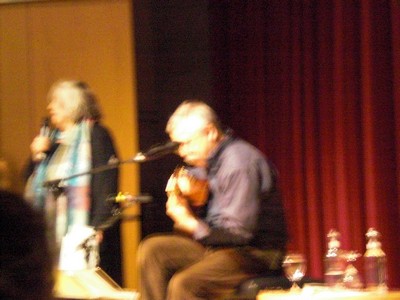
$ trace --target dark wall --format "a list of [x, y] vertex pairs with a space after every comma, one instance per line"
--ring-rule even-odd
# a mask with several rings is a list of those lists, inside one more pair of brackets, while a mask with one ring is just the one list
[[[136, 0], [134, 4], [134, 30], [136, 53], [136, 64], [138, 95], [139, 137], [140, 148], [144, 150], [158, 143], [165, 142], [168, 138], [164, 131], [165, 125], [169, 116], [184, 99], [200, 98], [212, 104], [211, 95], [211, 82], [209, 36], [209, 25], [207, 1], [197, 0], [174, 1], [154, 0]], [[171, 222], [165, 215], [165, 206], [166, 196], [164, 190], [167, 180], [180, 160], [173, 154], [155, 161], [143, 163], [141, 167], [141, 192], [150, 193], [154, 199], [152, 203], [142, 205], [142, 233], [144, 237], [152, 232], [167, 231], [171, 229]]]

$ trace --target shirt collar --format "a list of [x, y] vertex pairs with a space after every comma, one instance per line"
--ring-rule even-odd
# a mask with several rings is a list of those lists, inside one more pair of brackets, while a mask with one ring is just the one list
[[215, 164], [215, 163], [218, 159], [220, 155], [223, 151], [232, 141], [236, 139], [236, 137], [232, 129], [227, 129], [224, 133], [222, 140], [220, 142], [217, 146], [212, 152], [207, 160], [207, 163], [208, 167], [209, 167]]

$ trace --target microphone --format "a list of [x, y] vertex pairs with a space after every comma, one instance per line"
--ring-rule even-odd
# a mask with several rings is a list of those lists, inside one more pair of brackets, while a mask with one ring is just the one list
[[124, 203], [129, 202], [127, 203], [135, 202], [144, 203], [148, 203], [152, 201], [153, 199], [153, 197], [147, 194], [140, 195], [136, 196], [134, 196], [128, 193], [124, 193], [120, 192], [115, 196], [108, 196], [106, 200], [110, 202], [120, 203]]
[[175, 152], [178, 148], [180, 144], [181, 143], [170, 141], [168, 141], [168, 142], [162, 145], [156, 146], [151, 147], [148, 151], [144, 152], [139, 152], [132, 160], [137, 162], [148, 161], [156, 159], [171, 153]]
[[50, 127], [49, 125], [50, 121], [49, 117], [45, 117], [42, 122], [42, 125], [40, 129], [40, 136], [42, 136], [46, 137], [50, 136]]
[[[42, 124], [39, 132], [39, 136], [45, 137], [49, 137], [50, 135], [50, 127], [49, 125], [50, 121], [49, 117], [45, 117], [47, 118], [43, 118]], [[47, 154], [45, 152], [42, 152], [35, 154], [35, 159], [36, 161], [40, 161], [46, 158]]]

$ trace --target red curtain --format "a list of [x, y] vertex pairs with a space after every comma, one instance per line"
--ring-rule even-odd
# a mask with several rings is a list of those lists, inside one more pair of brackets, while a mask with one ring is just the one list
[[[323, 257], [326, 250], [326, 235], [332, 227], [341, 233], [342, 247], [346, 250], [356, 250], [362, 254], [365, 250], [365, 234], [369, 227], [375, 227], [382, 235], [382, 246], [387, 255], [389, 287], [400, 288], [400, 250], [400, 171], [400, 1], [371, 0], [293, 1], [288, 0], [250, 1], [217, 1], [210, 1], [213, 54], [215, 108], [224, 121], [240, 135], [258, 147], [275, 162], [279, 170], [290, 232], [289, 248], [306, 253], [309, 263], [308, 275], [323, 278]], [[362, 274], [362, 259], [355, 264]]]

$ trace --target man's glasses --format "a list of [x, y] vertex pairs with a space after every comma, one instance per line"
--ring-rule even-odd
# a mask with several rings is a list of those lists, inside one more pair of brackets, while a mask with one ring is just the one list
[[191, 138], [184, 141], [173, 141], [179, 144], [179, 149], [185, 147], [187, 147], [194, 144], [194, 142], [198, 140], [198, 138], [206, 134], [206, 128], [203, 128], [203, 129], [194, 134]]

